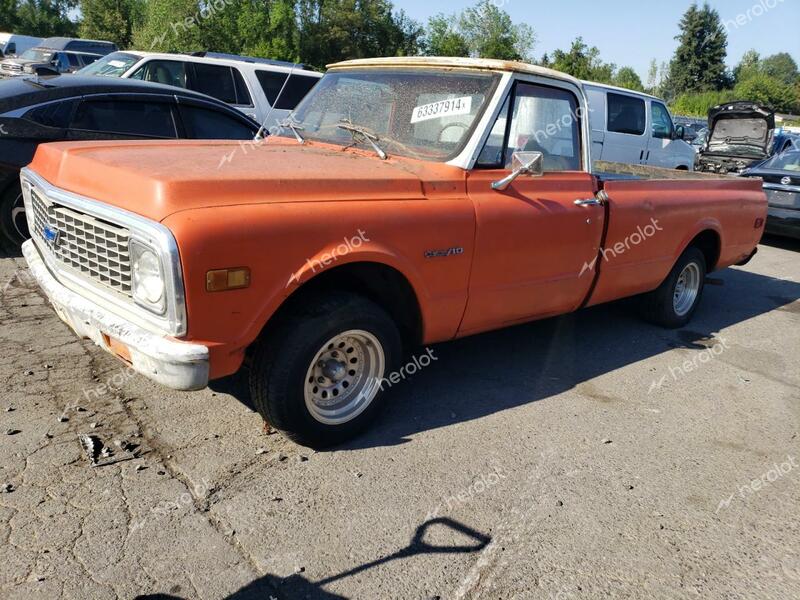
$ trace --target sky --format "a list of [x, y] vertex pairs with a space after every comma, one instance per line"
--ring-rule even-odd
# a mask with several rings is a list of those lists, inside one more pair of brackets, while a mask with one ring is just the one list
[[[627, 0], [564, 0], [548, 2], [537, 0], [492, 0], [510, 14], [515, 23], [526, 23], [534, 28], [538, 41], [533, 53], [538, 60], [545, 52], [551, 53], [556, 49], [568, 49], [572, 40], [581, 35], [589, 46], [598, 46], [602, 60], [635, 69], [646, 84], [650, 60], [654, 58], [660, 63], [671, 59], [677, 45], [678, 23], [682, 15], [691, 4], [691, 0]], [[728, 65], [734, 67], [747, 50], [755, 48], [762, 56], [788, 51], [800, 65], [800, 0], [709, 0], [709, 4], [718, 11], [728, 31]], [[395, 7], [406, 11], [412, 18], [424, 22], [431, 16], [440, 13], [451, 14], [475, 4], [477, 0], [452, 0], [441, 2], [426, 0], [394, 0]]]

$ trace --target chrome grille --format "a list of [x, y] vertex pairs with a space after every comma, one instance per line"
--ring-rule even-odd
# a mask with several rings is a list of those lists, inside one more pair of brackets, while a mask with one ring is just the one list
[[56, 263], [126, 296], [131, 297], [131, 272], [128, 241], [130, 233], [127, 229], [50, 201], [35, 189], [31, 189], [31, 203], [34, 221], [32, 231], [40, 246]]

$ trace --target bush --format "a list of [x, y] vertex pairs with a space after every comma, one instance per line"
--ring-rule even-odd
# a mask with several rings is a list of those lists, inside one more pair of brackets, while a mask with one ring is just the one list
[[670, 108], [673, 114], [706, 118], [710, 109], [720, 104], [731, 102], [737, 99], [737, 94], [732, 90], [722, 90], [697, 93], [685, 93], [678, 96], [673, 102]]

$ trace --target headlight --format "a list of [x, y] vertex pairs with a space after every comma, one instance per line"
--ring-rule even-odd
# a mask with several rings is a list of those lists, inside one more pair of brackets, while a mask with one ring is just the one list
[[132, 273], [132, 291], [135, 302], [140, 305], [157, 314], [164, 314], [166, 310], [165, 285], [160, 259], [154, 251], [138, 242], [132, 241], [130, 245], [130, 253]]

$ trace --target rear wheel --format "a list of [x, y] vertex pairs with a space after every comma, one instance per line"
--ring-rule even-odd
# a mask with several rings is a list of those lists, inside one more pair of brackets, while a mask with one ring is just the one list
[[17, 250], [25, 240], [30, 237], [27, 224], [21, 187], [18, 183], [13, 183], [0, 197], [0, 233], [4, 249], [11, 251]]
[[706, 273], [706, 264], [704, 255], [698, 248], [690, 247], [683, 253], [666, 279], [657, 289], [642, 297], [642, 311], [645, 318], [653, 323], [670, 328], [678, 328], [687, 324], [691, 319], [701, 299]]
[[392, 319], [380, 306], [361, 296], [347, 293], [331, 293], [328, 298], [318, 298], [303, 303], [282, 318], [280, 322], [258, 345], [254, 353], [250, 377], [251, 394], [257, 409], [268, 423], [296, 442], [310, 447], [327, 447], [347, 440], [363, 430], [377, 414], [383, 402], [382, 381], [399, 359], [401, 352], [400, 334]]

